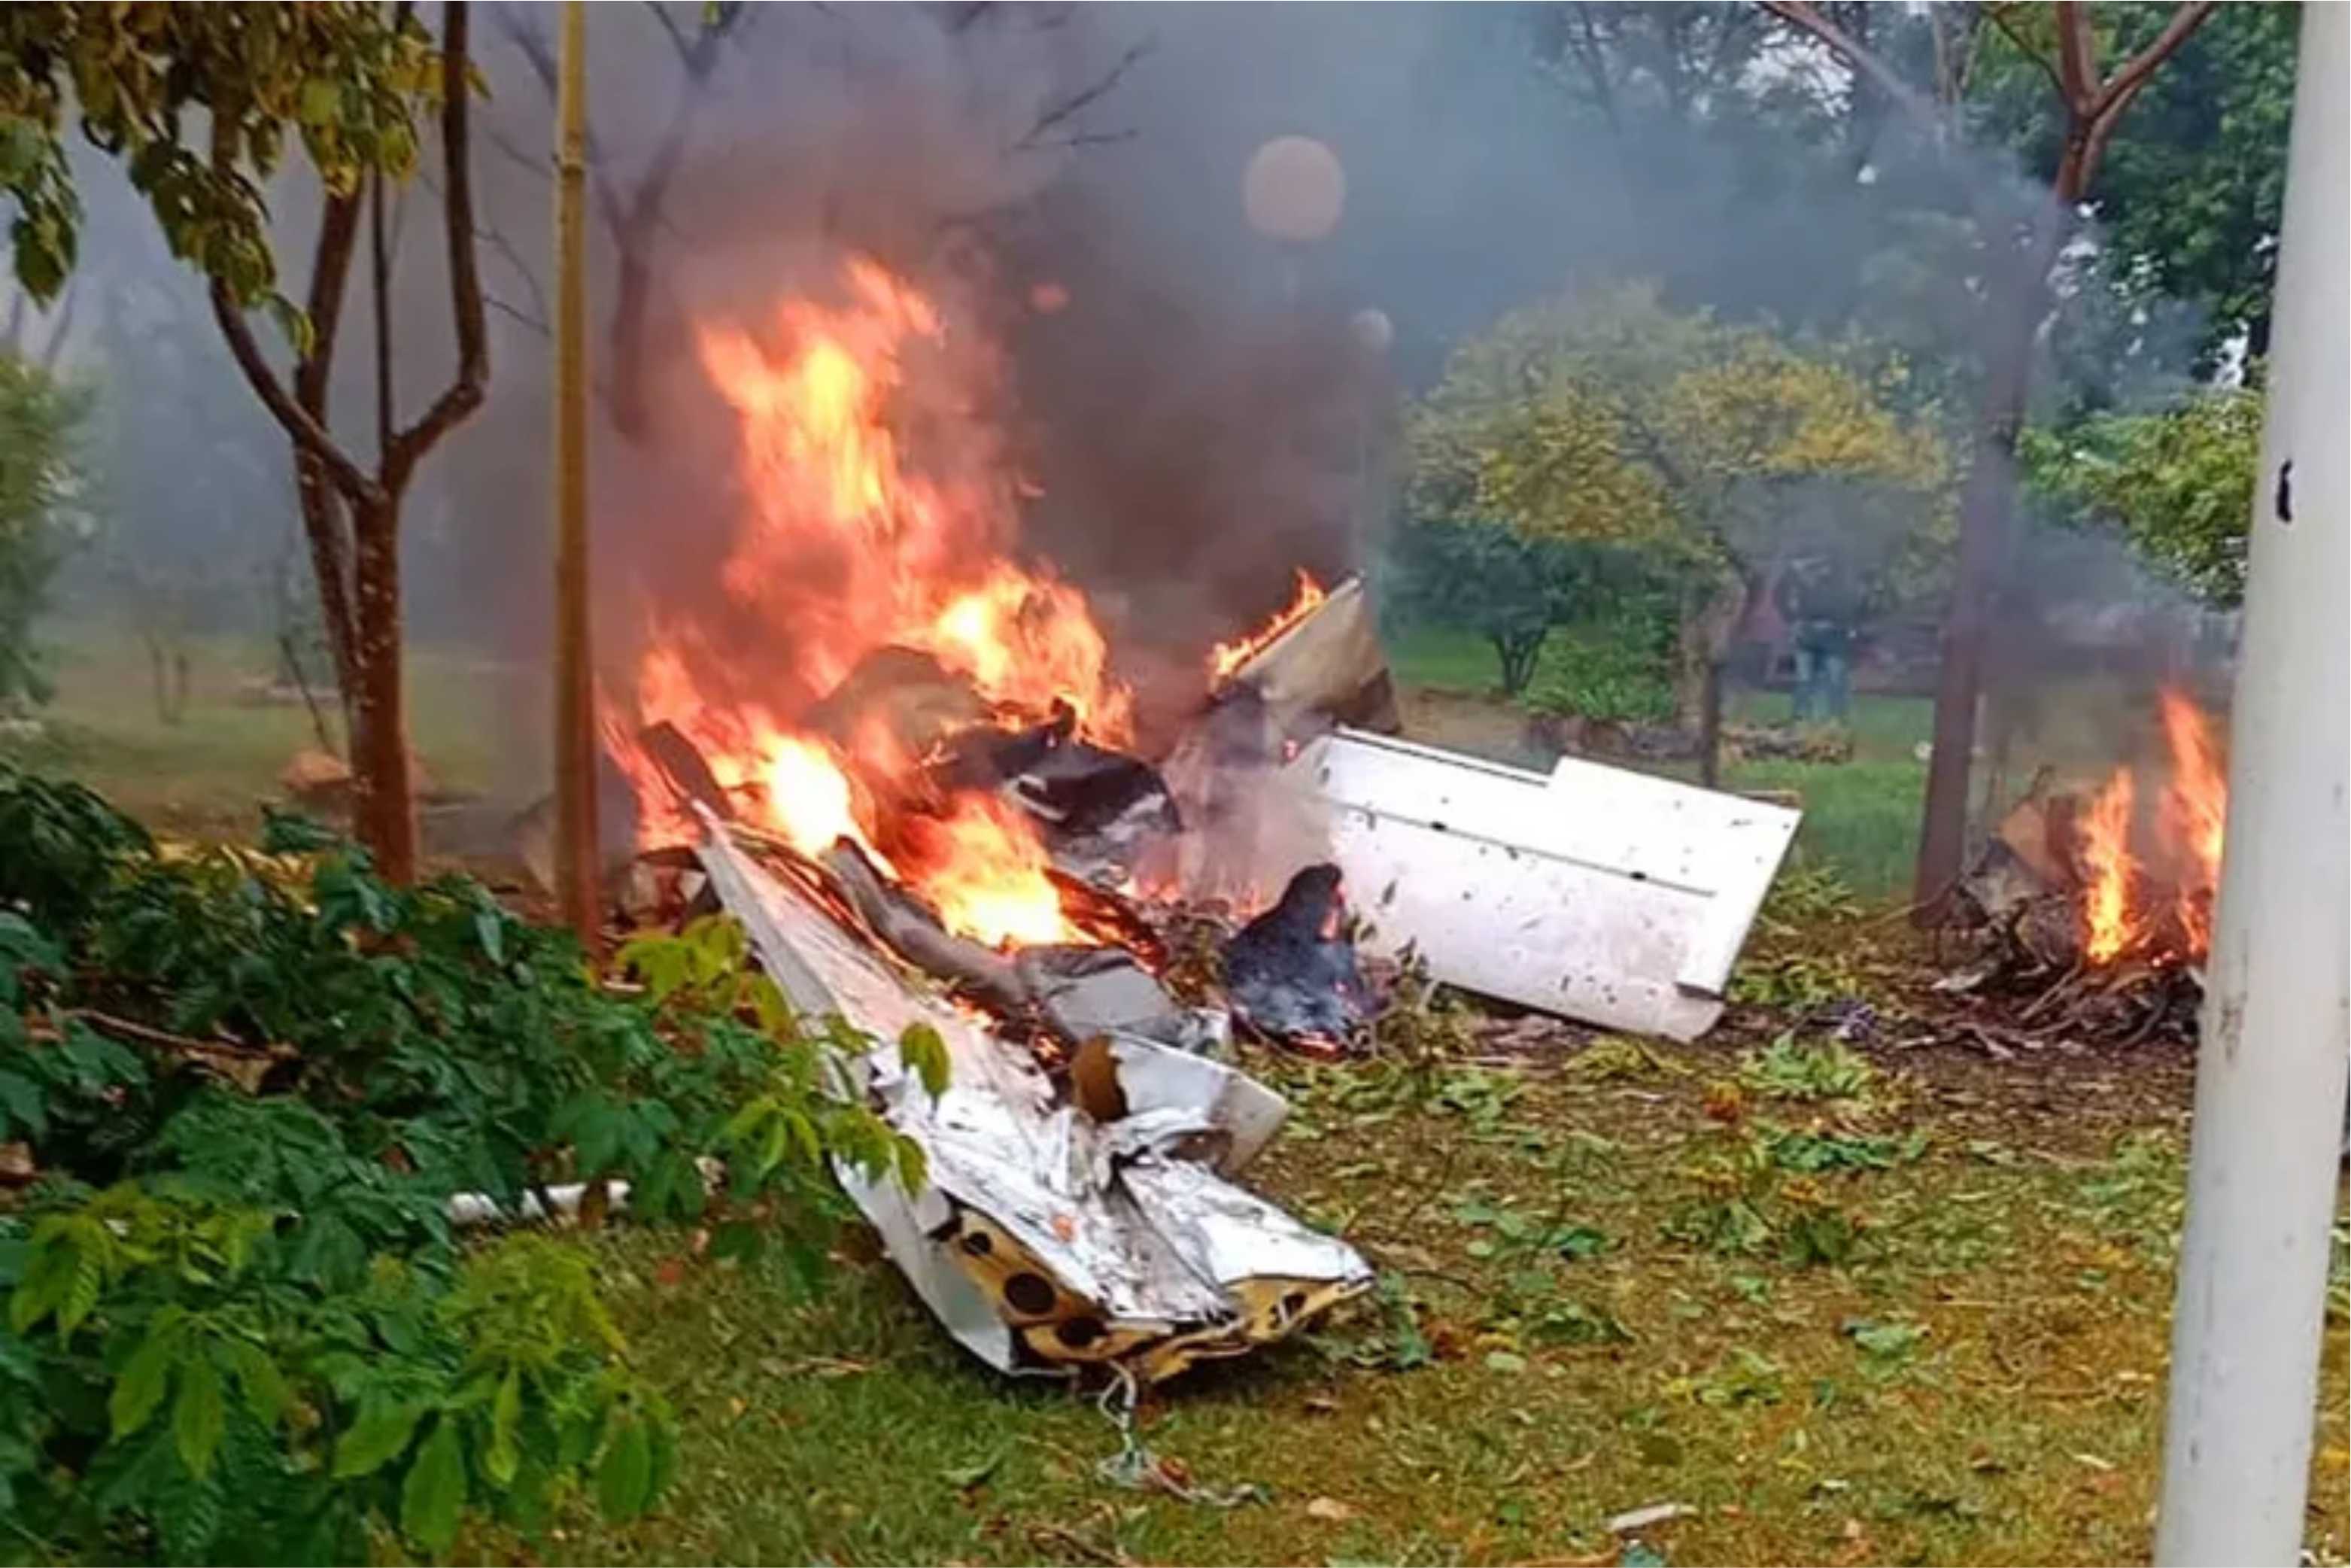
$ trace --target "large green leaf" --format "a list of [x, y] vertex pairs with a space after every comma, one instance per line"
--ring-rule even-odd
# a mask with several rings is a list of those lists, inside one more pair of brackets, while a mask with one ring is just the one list
[[183, 1363], [172, 1413], [172, 1437], [179, 1457], [191, 1473], [202, 1478], [210, 1471], [225, 1428], [226, 1410], [220, 1372], [210, 1360], [198, 1357]]
[[641, 1514], [651, 1499], [653, 1462], [652, 1439], [644, 1423], [632, 1416], [617, 1416], [597, 1474], [598, 1502], [606, 1519], [622, 1523]]
[[518, 1436], [522, 1408], [519, 1372], [510, 1368], [500, 1383], [492, 1404], [490, 1442], [483, 1462], [488, 1477], [501, 1487], [511, 1485], [516, 1477], [520, 1460]]
[[401, 1527], [405, 1533], [437, 1555], [445, 1552], [455, 1541], [467, 1494], [463, 1443], [455, 1421], [445, 1416], [438, 1420], [404, 1481], [402, 1493]]
[[406, 1449], [422, 1416], [415, 1406], [380, 1405], [364, 1408], [358, 1421], [343, 1436], [336, 1449], [333, 1474], [339, 1479], [366, 1475], [382, 1467]]
[[177, 1336], [167, 1333], [152, 1332], [125, 1364], [110, 1395], [109, 1410], [113, 1437], [119, 1440], [137, 1433], [151, 1419], [168, 1390]]

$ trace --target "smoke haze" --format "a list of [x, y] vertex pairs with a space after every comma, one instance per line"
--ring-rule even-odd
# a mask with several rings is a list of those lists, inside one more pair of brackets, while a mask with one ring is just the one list
[[[977, 411], [1021, 497], [1021, 544], [1085, 588], [1147, 703], [1162, 673], [1194, 673], [1202, 648], [1280, 606], [1300, 565], [1331, 580], [1372, 561], [1391, 515], [1398, 403], [1434, 379], [1451, 344], [1511, 307], [1583, 277], [1657, 277], [1673, 305], [1834, 329], [1868, 288], [1895, 300], [1921, 352], [1948, 352], [1966, 267], [1888, 280], [1861, 265], [1884, 236], [1868, 183], [1911, 155], [1897, 129], [1853, 152], [1837, 183], [1799, 171], [1726, 112], [1706, 121], [1667, 112], [1655, 85], [1628, 78], [1603, 114], [1575, 87], [1558, 34], [1574, 9], [1495, 5], [752, 6], [697, 88], [647, 7], [591, 12], [591, 361], [603, 382], [592, 426], [601, 653], [622, 670], [649, 616], [715, 601], [714, 571], [743, 518], [734, 420], [696, 359], [694, 323], [764, 321], [785, 295], [837, 292], [845, 257], [868, 254], [916, 282], [996, 357]], [[551, 8], [496, 5], [476, 19], [476, 54], [491, 91], [474, 154], [495, 340], [489, 403], [421, 473], [406, 523], [412, 632], [539, 664], [549, 622], [549, 100], [531, 57], [553, 34]], [[284, 446], [219, 349], [193, 277], [169, 257], [116, 170], [86, 157], [85, 306], [72, 360], [126, 387], [169, 376], [213, 423], [152, 444], [117, 425], [108, 445], [124, 550], [147, 559], [228, 561], [207, 616], [266, 621], [265, 583], [298, 570]], [[413, 417], [453, 360], [431, 148], [400, 206], [393, 294], [402, 402]], [[607, 339], [620, 267], [610, 226], [678, 125], [680, 152], [651, 241], [644, 439], [615, 429]], [[1297, 246], [1255, 233], [1241, 208], [1241, 173], [1253, 149], [1283, 134], [1321, 140], [1346, 171], [1346, 205], [1328, 239]], [[362, 449], [373, 406], [363, 366], [364, 269], [354, 272], [335, 418]], [[292, 177], [272, 194], [289, 293], [306, 281], [316, 194]], [[1844, 90], [1802, 57], [1766, 56], [1754, 93]], [[2167, 371], [2185, 364], [2174, 322], [2141, 323], [2128, 361]], [[173, 476], [211, 470], [187, 445], [237, 455], [217, 493], [191, 499]], [[2068, 385], [2121, 382], [2112, 354], [2073, 367]], [[1350, 323], [1369, 309], [1394, 326], [1384, 346]], [[538, 752], [520, 740], [517, 772], [536, 774]]]

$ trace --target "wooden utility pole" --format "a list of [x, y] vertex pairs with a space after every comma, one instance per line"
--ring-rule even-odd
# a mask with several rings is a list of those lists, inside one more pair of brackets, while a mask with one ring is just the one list
[[590, 646], [586, 476], [587, 389], [584, 253], [586, 176], [585, 126], [585, 16], [583, 0], [567, 0], [562, 16], [558, 117], [556, 204], [557, 261], [555, 453], [557, 692], [555, 772], [558, 806], [557, 877], [564, 918], [592, 952], [599, 940], [601, 862], [596, 806], [597, 748]]

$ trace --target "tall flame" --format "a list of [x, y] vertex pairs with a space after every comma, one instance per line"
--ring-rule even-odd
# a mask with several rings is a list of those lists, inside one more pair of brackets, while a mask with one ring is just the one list
[[2159, 695], [2160, 719], [2168, 757], [2168, 775], [2156, 804], [2148, 840], [2134, 846], [2139, 790], [2130, 768], [2118, 768], [2084, 810], [2079, 825], [2085, 955], [2092, 962], [2107, 963], [2127, 951], [2140, 951], [2153, 960], [2203, 957], [2210, 945], [2211, 902], [2218, 882], [2225, 830], [2227, 786], [2220, 749], [2207, 717], [2183, 690], [2168, 686]]
[[2176, 914], [2192, 951], [2199, 956], [2210, 946], [2210, 897], [2217, 888], [2225, 831], [2227, 785], [2218, 749], [2203, 714], [2182, 692], [2167, 686], [2160, 696], [2162, 721], [2170, 755], [2171, 775], [2164, 801], [2164, 827], [2180, 862], [2175, 885]]
[[2130, 769], [2119, 767], [2094, 800], [2084, 818], [2082, 845], [2088, 890], [2084, 910], [2086, 929], [2085, 952], [2092, 962], [2105, 963], [2120, 955], [2133, 936], [2130, 910], [2132, 886], [2137, 866], [2128, 846], [2135, 805], [2135, 788]]
[[[700, 622], [657, 622], [636, 671], [636, 722], [669, 721], [703, 751], [721, 785], [750, 796], [749, 810], [796, 848], [815, 854], [844, 836], [932, 902], [948, 926], [990, 942], [1072, 939], [1031, 824], [992, 795], [939, 792], [923, 776], [926, 760], [892, 737], [825, 737], [799, 718], [877, 650], [893, 645], [926, 653], [1000, 715], [1045, 716], [1058, 701], [1076, 710], [1081, 733], [1108, 745], [1130, 738], [1132, 695], [1108, 671], [1108, 645], [1082, 594], [1043, 565], [1015, 560], [1019, 525], [1015, 483], [973, 410], [982, 400], [955, 377], [977, 354], [929, 298], [875, 263], [860, 258], [846, 266], [842, 303], [787, 298], [764, 330], [705, 322], [695, 330], [699, 364], [737, 416], [744, 513], [718, 575], [732, 620], [765, 629], [777, 647], [755, 670], [711, 647]], [[607, 715], [607, 742], [638, 787], [648, 835], [675, 836], [681, 826], [629, 726]], [[757, 679], [758, 701], [737, 695]]]

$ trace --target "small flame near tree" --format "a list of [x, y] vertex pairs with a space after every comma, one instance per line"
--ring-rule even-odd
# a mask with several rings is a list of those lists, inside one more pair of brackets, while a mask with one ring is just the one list
[[2159, 696], [2161, 725], [2168, 754], [2168, 781], [2155, 800], [2151, 844], [2141, 844], [2140, 793], [2132, 768], [2118, 768], [2089, 802], [2080, 822], [2085, 956], [2094, 964], [2108, 964], [2132, 954], [2156, 960], [2201, 960], [2210, 949], [2211, 901], [2218, 883], [2225, 828], [2227, 789], [2221, 753], [2205, 715], [2184, 691], [2167, 686]]
[[2084, 950], [2093, 963], [2109, 963], [2129, 945], [2132, 933], [2130, 912], [2132, 887], [2137, 867], [2128, 847], [2135, 803], [2133, 773], [2126, 768], [2118, 768], [2092, 802], [2084, 823], [2084, 857], [2089, 878], [2084, 913], [2088, 931]]

